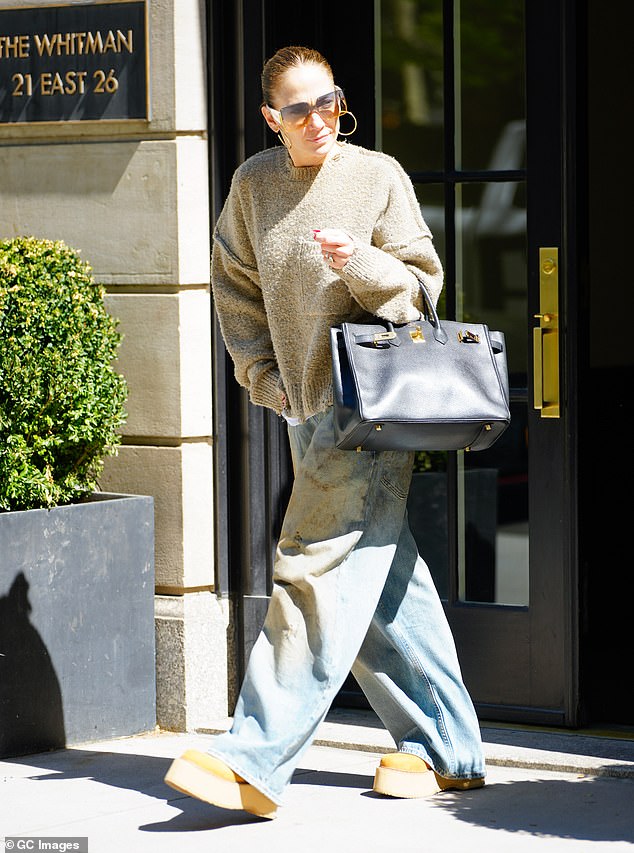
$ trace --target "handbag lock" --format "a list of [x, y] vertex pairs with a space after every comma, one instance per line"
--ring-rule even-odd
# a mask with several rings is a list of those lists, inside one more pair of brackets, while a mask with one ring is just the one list
[[383, 332], [374, 334], [373, 339], [373, 346], [378, 347], [384, 345], [384, 342], [390, 341], [396, 339], [396, 333], [392, 331]]

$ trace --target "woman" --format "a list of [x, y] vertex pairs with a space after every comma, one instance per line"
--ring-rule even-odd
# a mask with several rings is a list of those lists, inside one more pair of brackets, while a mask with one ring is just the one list
[[346, 104], [328, 63], [316, 50], [287, 46], [267, 61], [262, 72], [263, 118], [284, 144], [250, 157], [237, 169], [214, 235], [212, 274], [214, 298], [225, 343], [234, 362], [237, 381], [249, 390], [252, 402], [272, 409], [287, 418], [295, 479], [276, 554], [274, 587], [264, 627], [252, 651], [230, 731], [217, 737], [206, 754], [191, 749], [173, 763], [165, 779], [174, 788], [211, 803], [272, 818], [295, 768], [350, 670], [394, 739], [399, 751], [382, 759], [373, 789], [391, 796], [420, 797], [448, 788], [473, 788], [485, 784], [479, 725], [461, 675], [450, 630], [427, 567], [417, 552], [405, 514], [414, 455], [402, 452], [348, 452], [334, 448], [329, 328], [342, 321], [364, 321], [374, 314], [399, 324], [421, 316], [417, 269], [436, 300], [442, 287], [442, 270], [408, 176], [391, 157], [337, 141]]

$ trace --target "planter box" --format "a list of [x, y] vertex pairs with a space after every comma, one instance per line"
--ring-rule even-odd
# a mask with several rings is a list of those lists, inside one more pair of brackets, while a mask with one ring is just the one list
[[155, 727], [154, 564], [153, 501], [152, 497], [98, 494], [82, 503], [50, 509], [0, 513], [0, 757], [28, 754], [74, 744], [147, 731]]

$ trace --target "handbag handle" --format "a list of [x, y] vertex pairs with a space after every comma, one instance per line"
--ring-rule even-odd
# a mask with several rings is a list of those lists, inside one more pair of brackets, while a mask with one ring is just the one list
[[448, 336], [442, 326], [434, 304], [423, 280], [420, 271], [416, 268], [410, 267], [416, 276], [423, 296], [423, 314], [428, 321], [432, 326], [435, 340], [444, 345], [448, 340]]
[[[423, 317], [432, 325], [434, 339], [444, 346], [448, 340], [448, 335], [442, 326], [432, 299], [421, 277], [420, 271], [415, 268], [411, 267], [418, 280], [423, 297]], [[394, 330], [394, 325], [409, 325], [407, 324], [394, 324], [390, 321], [381, 320], [387, 327], [388, 331], [384, 333], [360, 334], [355, 336], [355, 344], [371, 344], [378, 348], [385, 348], [391, 346], [400, 346], [400, 341]]]

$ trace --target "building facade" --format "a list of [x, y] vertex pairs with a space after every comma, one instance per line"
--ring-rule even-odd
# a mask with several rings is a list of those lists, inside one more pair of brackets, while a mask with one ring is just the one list
[[[628, 166], [622, 89], [632, 77], [632, 60], [623, 38], [633, 13], [626, 3], [616, 3], [609, 18], [595, 0], [357, 0], [304, 7], [284, 0], [155, 0], [90, 4], [72, 1], [62, 4], [88, 16], [71, 40], [48, 41], [51, 52], [79, 64], [91, 28], [89, 7], [144, 6], [146, 21], [147, 108], [144, 114], [77, 119], [52, 111], [46, 120], [7, 119], [0, 124], [0, 236], [27, 234], [61, 240], [80, 250], [108, 291], [108, 305], [124, 332], [119, 367], [130, 383], [128, 417], [119, 454], [108, 462], [101, 484], [103, 490], [154, 495], [156, 513], [157, 722], [169, 730], [203, 729], [230, 712], [248, 655], [267, 606], [275, 539], [291, 482], [286, 436], [279, 419], [250, 405], [236, 385], [216, 326], [209, 281], [210, 235], [236, 166], [253, 152], [277, 143], [260, 118], [259, 75], [264, 60], [283, 44], [312, 44], [326, 55], [359, 123], [353, 142], [395, 155], [409, 172], [447, 273], [443, 309], [445, 316], [477, 320], [506, 333], [512, 391], [512, 427], [490, 452], [419, 457], [409, 508], [411, 526], [436, 580], [457, 640], [463, 669], [481, 718], [564, 726], [634, 723], [620, 680], [632, 581], [627, 548], [627, 504], [616, 497], [631, 471], [625, 432], [631, 406], [632, 352], [626, 331], [612, 321], [632, 302], [627, 281]], [[130, 52], [124, 25], [101, 33], [105, 88], [116, 48]], [[0, 25], [6, 12], [60, 6], [33, 0], [0, 0]], [[23, 49], [0, 28], [0, 67]], [[336, 701], [362, 706], [363, 698], [350, 678]], [[61, 103], [74, 78], [63, 78], [57, 93], [54, 74], [42, 83]]]

